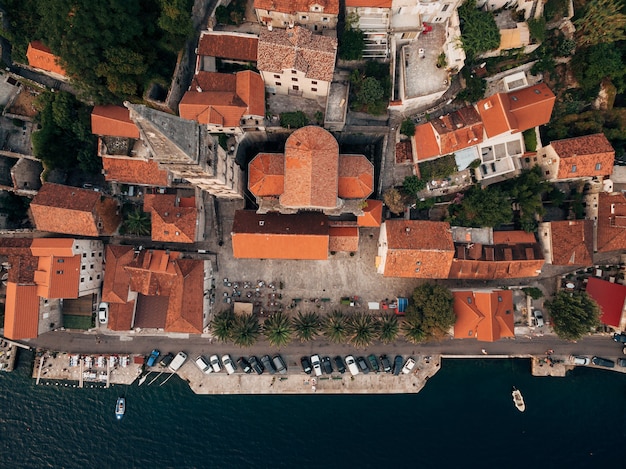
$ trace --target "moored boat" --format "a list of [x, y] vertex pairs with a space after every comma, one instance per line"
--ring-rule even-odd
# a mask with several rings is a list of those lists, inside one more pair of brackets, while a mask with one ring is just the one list
[[117, 400], [115, 413], [116, 417], [117, 420], [121, 420], [125, 413], [125, 398], [121, 397], [120, 396]]
[[513, 400], [516, 407], [520, 412], [524, 412], [525, 410], [525, 405], [523, 397], [520, 391], [515, 387], [513, 387], [512, 394]]

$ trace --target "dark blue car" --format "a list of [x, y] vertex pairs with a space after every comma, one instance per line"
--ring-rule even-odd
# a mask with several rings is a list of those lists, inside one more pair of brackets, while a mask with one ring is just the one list
[[156, 364], [156, 360], [157, 360], [160, 354], [160, 351], [156, 349], [154, 349], [151, 353], [147, 361], [147, 365], [148, 367], [152, 367]]

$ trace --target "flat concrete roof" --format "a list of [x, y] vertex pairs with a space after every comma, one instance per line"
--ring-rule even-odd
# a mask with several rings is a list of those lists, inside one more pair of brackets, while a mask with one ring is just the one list
[[448, 73], [445, 67], [440, 68], [436, 67], [438, 57], [444, 51], [445, 37], [445, 29], [443, 25], [433, 23], [431, 32], [422, 33], [415, 39], [401, 49], [399, 58], [402, 62], [405, 73], [404, 95], [406, 99], [430, 95], [448, 89]]

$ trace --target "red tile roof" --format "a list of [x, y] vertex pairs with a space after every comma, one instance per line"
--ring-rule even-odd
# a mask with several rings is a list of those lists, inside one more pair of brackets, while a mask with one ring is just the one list
[[454, 254], [454, 247], [449, 224], [444, 222], [419, 221], [394, 219], [386, 221], [383, 226], [386, 231], [387, 251], [384, 269], [384, 277], [441, 278], [447, 278], [450, 267]]
[[119, 226], [121, 219], [118, 213], [118, 205], [116, 200], [99, 192], [51, 183], [44, 183], [30, 205], [31, 212], [34, 218], [37, 230], [87, 236], [97, 236], [114, 234]]
[[514, 314], [512, 290], [500, 290], [489, 292], [453, 291], [454, 301], [453, 307], [457, 319], [454, 326], [454, 337], [459, 339], [472, 338], [482, 341], [493, 342], [505, 337], [514, 337]]
[[358, 227], [329, 227], [329, 250], [332, 252], [357, 252], [359, 243], [359, 232]]
[[0, 237], [0, 255], [7, 257], [11, 267], [8, 271], [8, 282], [13, 282], [19, 284], [34, 284], [34, 274], [37, 268], [38, 262], [38, 258], [32, 255], [30, 247], [33, 240], [30, 238], [14, 238]]
[[308, 126], [294, 131], [285, 143], [285, 168], [284, 191], [280, 198], [280, 202], [284, 207], [305, 208], [333, 208], [337, 206], [338, 186], [338, 144], [334, 137], [327, 131], [320, 127], [314, 126]]
[[594, 224], [593, 220], [566, 220], [550, 222], [551, 228], [552, 265], [570, 265], [587, 266], [593, 264], [593, 230]]
[[410, 140], [407, 140], [396, 143], [395, 152], [396, 164], [411, 163], [413, 162], [412, 145]]
[[346, 0], [346, 7], [351, 7], [355, 8], [359, 7], [370, 8], [391, 8], [392, 4], [392, 0]]
[[240, 127], [242, 116], [247, 115], [263, 117], [265, 113], [265, 89], [263, 80], [259, 74], [249, 71], [243, 71], [234, 75], [212, 72], [200, 72], [194, 77], [190, 91], [186, 92], [179, 105], [179, 113], [182, 118], [196, 121], [201, 124], [209, 124], [220, 125], [224, 127]]
[[603, 133], [589, 135], [561, 140], [552, 141], [550, 144], [559, 157], [559, 162], [557, 178], [562, 179], [584, 177], [599, 177], [610, 176], [613, 171], [615, 152], [613, 148]]
[[105, 180], [110, 182], [165, 187], [169, 186], [170, 180], [168, 172], [160, 169], [158, 163], [153, 160], [146, 160], [135, 158], [125, 158], [102, 156], [102, 160]]
[[549, 122], [556, 97], [544, 82], [536, 85], [506, 93], [498, 93], [480, 101], [475, 105], [481, 117], [488, 137], [492, 137], [509, 131], [520, 132]]
[[344, 199], [364, 199], [373, 193], [374, 186], [374, 169], [372, 164], [364, 155], [339, 155], [339, 162], [338, 196]]
[[35, 338], [38, 336], [39, 312], [39, 299], [37, 295], [37, 287], [34, 285], [23, 285], [8, 281], [6, 289], [4, 329], [4, 336], [9, 339], [16, 340]]
[[257, 197], [278, 196], [284, 192], [284, 154], [259, 153], [249, 164], [248, 171], [248, 187], [251, 193]]
[[138, 139], [140, 137], [139, 130], [134, 122], [130, 118], [130, 110], [122, 106], [107, 105], [105, 106], [95, 106], [92, 111], [91, 120], [92, 133], [96, 135], [123, 137]]
[[449, 154], [462, 149], [481, 143], [483, 139], [483, 125], [479, 115], [473, 107], [466, 107], [449, 114], [443, 116], [430, 122], [435, 132], [439, 137], [439, 146], [441, 155]]
[[277, 73], [292, 69], [305, 73], [306, 77], [310, 79], [331, 82], [333, 77], [337, 47], [337, 40], [332, 38], [320, 35], [314, 35], [308, 29], [297, 26], [294, 28], [285, 30], [276, 28], [272, 31], [262, 30], [259, 39], [257, 68], [261, 71]]
[[26, 55], [30, 66], [32, 67], [66, 76], [66, 72], [59, 63], [60, 58], [53, 54], [50, 49], [39, 41], [33, 41], [29, 43]]
[[132, 261], [135, 255], [133, 247], [129, 246], [113, 245], [109, 244], [106, 248], [105, 257], [105, 272], [102, 291], [102, 300], [109, 303], [125, 303], [128, 301], [129, 289], [128, 287], [130, 279], [124, 267]]
[[189, 243], [195, 242], [196, 238], [196, 233], [197, 211], [195, 204], [191, 206], [183, 206], [186, 204], [177, 203], [177, 196], [173, 194], [146, 194], [144, 197], [144, 210], [146, 205], [148, 205], [152, 214], [152, 226], [151, 235], [153, 241]]
[[597, 244], [596, 248], [598, 252], [605, 252], [626, 249], [626, 198], [623, 193], [613, 193], [609, 194], [602, 192], [598, 194], [598, 215], [596, 232]]
[[81, 256], [73, 253], [73, 239], [38, 238], [33, 240], [31, 247], [32, 254], [39, 258], [37, 271], [35, 273], [34, 279], [37, 285], [37, 295], [44, 298], [78, 298], [81, 270]]
[[593, 277], [589, 277], [586, 288], [586, 292], [591, 298], [597, 302], [602, 312], [600, 320], [604, 324], [616, 327], [620, 326], [624, 306], [626, 299], [626, 286], [619, 284], [610, 282]]
[[312, 12], [311, 7], [318, 5], [322, 7], [325, 14], [337, 15], [339, 11], [339, 0], [254, 0], [254, 8], [269, 11], [274, 11], [283, 13], [292, 14], [303, 12]]
[[369, 227], [380, 227], [382, 220], [382, 214], [383, 202], [379, 200], [371, 199], [366, 200], [366, 205], [363, 209], [364, 215], [357, 217], [357, 222], [358, 226]]
[[302, 212], [295, 215], [284, 215], [276, 213], [258, 214], [252, 211], [239, 210], [235, 214], [232, 234], [233, 254], [235, 258], [274, 259], [291, 259], [324, 260], [328, 258], [329, 238], [329, 228], [327, 220], [323, 214], [315, 212]]
[[429, 159], [441, 155], [438, 142], [435, 136], [435, 132], [431, 123], [428, 122], [417, 126], [416, 125], [414, 138], [416, 149], [416, 153], [418, 161]]
[[234, 60], [256, 62], [257, 58], [258, 41], [258, 37], [236, 33], [213, 32], [203, 31], [200, 37], [198, 47], [198, 55], [215, 57]]

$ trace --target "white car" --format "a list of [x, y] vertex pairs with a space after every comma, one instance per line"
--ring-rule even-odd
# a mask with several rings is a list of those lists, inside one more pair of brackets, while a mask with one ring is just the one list
[[353, 356], [349, 355], [345, 357], [345, 362], [348, 369], [353, 376], [358, 375], [360, 372], [355, 360]]
[[322, 375], [321, 363], [319, 355], [312, 355], [311, 358], [311, 365], [313, 368], [315, 375], [319, 377], [320, 376]]
[[221, 371], [220, 361], [218, 356], [216, 355], [212, 355], [209, 360], [214, 372], [216, 372], [216, 373]]
[[230, 355], [227, 354], [222, 356], [222, 362], [225, 369], [229, 375], [235, 373], [235, 366], [230, 356]]
[[572, 360], [575, 365], [589, 365], [590, 361], [591, 360], [587, 357], [583, 356], [574, 356], [573, 355]]
[[208, 374], [212, 372], [213, 371], [211, 366], [202, 355], [201, 357], [201, 355], [196, 358], [195, 362], [198, 367], [203, 373]]
[[535, 310], [533, 311], [534, 321], [537, 327], [543, 327], [544, 325], [544, 319], [541, 311], [539, 310]]
[[404, 374], [408, 374], [412, 371], [415, 366], [416, 362], [415, 361], [412, 357], [409, 357], [405, 363], [402, 369], [402, 373]]
[[98, 317], [100, 324], [107, 324], [108, 322], [108, 316], [109, 308], [108, 303], [104, 302], [99, 303], [98, 313]]

